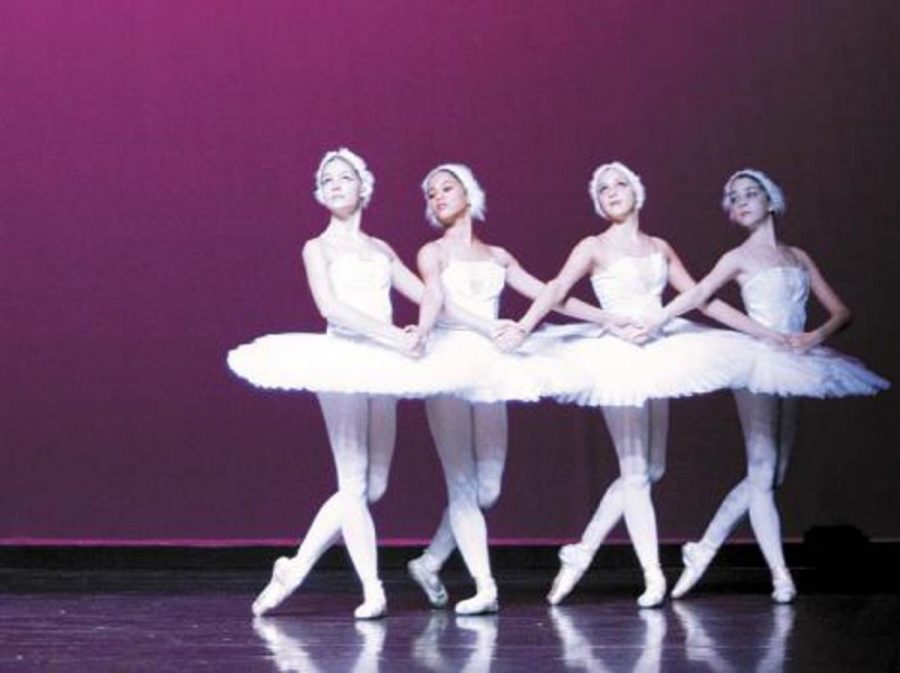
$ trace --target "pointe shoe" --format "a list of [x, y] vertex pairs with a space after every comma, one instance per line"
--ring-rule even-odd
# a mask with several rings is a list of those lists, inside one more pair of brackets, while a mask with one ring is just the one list
[[658, 567], [644, 572], [645, 584], [645, 591], [637, 598], [637, 603], [640, 608], [651, 608], [661, 606], [664, 601], [667, 587], [665, 577], [660, 568]]
[[259, 617], [278, 607], [298, 588], [308, 574], [309, 568], [303, 564], [301, 564], [297, 558], [281, 557], [275, 561], [271, 578], [268, 584], [257, 597], [252, 605], [251, 609], [254, 616]]
[[442, 608], [446, 606], [448, 601], [448, 594], [437, 573], [430, 570], [422, 558], [417, 558], [410, 561], [407, 565], [407, 569], [410, 576], [420, 587], [426, 595], [431, 606], [435, 608]]
[[478, 583], [478, 589], [475, 595], [469, 598], [456, 603], [454, 610], [457, 615], [476, 615], [496, 613], [499, 609], [498, 594], [495, 582], [492, 579], [483, 581]]
[[354, 617], [357, 619], [378, 619], [384, 617], [387, 612], [386, 596], [381, 582], [377, 580], [365, 584], [364, 589], [364, 602], [358, 606], [354, 611]]
[[676, 599], [680, 598], [689, 592], [700, 580], [710, 564], [715, 554], [715, 550], [703, 543], [686, 542], [682, 547], [682, 557], [684, 568], [671, 593], [672, 597]]
[[562, 546], [559, 552], [559, 556], [561, 564], [560, 568], [547, 595], [547, 600], [550, 605], [557, 605], [568, 596], [585, 573], [590, 564], [591, 559], [578, 544], [571, 544]]
[[797, 591], [791, 576], [788, 570], [785, 568], [773, 574], [773, 591], [771, 595], [773, 601], [779, 604], [784, 604], [791, 603], [796, 597]]

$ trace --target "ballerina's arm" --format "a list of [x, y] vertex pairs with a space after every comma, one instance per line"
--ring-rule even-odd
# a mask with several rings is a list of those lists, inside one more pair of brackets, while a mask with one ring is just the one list
[[[598, 324], [605, 327], [611, 324], [622, 326], [631, 323], [625, 318], [619, 317], [575, 297], [567, 297], [553, 305], [550, 309], [563, 315]], [[547, 285], [524, 269], [516, 259], [506, 250], [497, 248], [497, 253], [507, 270], [507, 281], [511, 287], [524, 296], [535, 301], [539, 297]]]
[[418, 328], [424, 336], [430, 333], [445, 302], [445, 298], [440, 280], [440, 259], [438, 249], [431, 244], [427, 244], [419, 250], [417, 257], [417, 266], [421, 276], [424, 281], [422, 297], [420, 304]]
[[378, 239], [372, 239], [375, 244], [388, 256], [391, 262], [391, 280], [393, 288], [400, 294], [413, 303], [420, 305], [424, 298], [424, 286], [420, 278], [410, 269], [387, 243]]
[[804, 351], [814, 347], [822, 343], [834, 334], [847, 326], [851, 320], [851, 313], [849, 309], [827, 282], [809, 255], [799, 248], [791, 248], [809, 275], [811, 291], [829, 314], [828, 319], [820, 326], [812, 330], [792, 335], [788, 339], [792, 347]]
[[694, 281], [673, 249], [665, 242], [657, 239], [662, 246], [668, 260], [669, 282], [680, 294], [665, 306], [660, 314], [653, 322], [645, 327], [650, 334], [673, 318], [694, 309], [699, 309], [706, 315], [727, 326], [758, 338], [782, 344], [787, 344], [785, 335], [770, 329], [720, 299], [711, 299], [718, 290], [737, 276], [741, 269], [738, 255], [732, 251], [722, 256], [710, 272], [698, 283]]
[[438, 310], [431, 316], [432, 324], [441, 312], [453, 321], [490, 338], [492, 334], [500, 328], [502, 321], [486, 319], [459, 306], [451, 300], [444, 294], [440, 276], [442, 268], [442, 254], [439, 247], [435, 242], [431, 242], [421, 248], [417, 257], [417, 265], [424, 282], [426, 294], [433, 291], [440, 300], [436, 304]]
[[334, 293], [327, 271], [327, 263], [319, 242], [313, 238], [304, 245], [302, 256], [309, 286], [316, 306], [323, 318], [328, 322], [359, 334], [409, 355], [414, 355], [419, 340], [417, 335], [408, 333], [392, 324], [372, 317], [340, 300]]
[[548, 313], [563, 302], [577, 281], [589, 273], [593, 265], [593, 240], [587, 237], [577, 244], [570, 254], [557, 276], [546, 283], [537, 295], [529, 308], [516, 324], [508, 327], [494, 337], [499, 349], [510, 351], [518, 347]]
[[396, 253], [384, 241], [378, 241], [392, 260], [392, 282], [395, 289], [412, 302], [419, 305], [419, 316], [417, 324], [404, 327], [405, 331], [414, 331], [418, 333], [423, 346], [435, 323], [437, 316], [440, 312], [443, 300], [440, 284], [433, 283], [426, 287], [420, 278], [406, 266]]

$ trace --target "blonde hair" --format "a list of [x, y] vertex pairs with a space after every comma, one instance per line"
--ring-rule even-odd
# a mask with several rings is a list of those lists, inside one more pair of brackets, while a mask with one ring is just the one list
[[595, 169], [589, 184], [589, 194], [591, 197], [595, 211], [599, 216], [605, 219], [609, 219], [602, 207], [598, 192], [600, 177], [607, 171], [613, 169], [623, 174], [628, 181], [635, 195], [635, 209], [640, 210], [644, 204], [646, 199], [646, 190], [639, 176], [624, 164], [618, 161], [613, 161], [604, 164]]
[[[471, 218], [484, 221], [486, 209], [486, 196], [484, 191], [481, 187], [470, 168], [463, 164], [457, 163], [446, 163], [433, 168], [426, 176], [421, 185], [423, 192], [427, 197], [429, 181], [439, 172], [446, 172], [453, 176], [462, 186], [467, 196], [469, 204]], [[425, 216], [432, 226], [441, 227], [440, 222], [430, 208], [426, 206]]]
[[370, 201], [374, 190], [375, 178], [361, 157], [350, 150], [342, 147], [336, 150], [326, 152], [319, 165], [315, 175], [315, 181], [316, 187], [314, 193], [315, 198], [321, 205], [327, 205], [321, 179], [326, 166], [335, 159], [340, 159], [347, 163], [355, 172], [361, 183], [360, 192], [362, 207], [366, 207]]

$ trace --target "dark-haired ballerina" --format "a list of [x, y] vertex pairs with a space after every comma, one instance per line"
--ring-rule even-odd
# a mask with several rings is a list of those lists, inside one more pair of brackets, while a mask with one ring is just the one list
[[[758, 343], [744, 390], [734, 391], [747, 453], [747, 474], [725, 498], [699, 542], [687, 542], [682, 549], [685, 567], [672, 592], [674, 599], [683, 596], [698, 582], [722, 544], [743, 516], [749, 513], [751, 527], [772, 575], [774, 602], [792, 602], [797, 592], [784, 558], [779, 517], [773, 492], [783, 482], [795, 434], [796, 396], [816, 397], [873, 394], [888, 386], [888, 382], [861, 366], [858, 362], [819, 345], [850, 322], [850, 312], [805, 251], [778, 241], [774, 219], [786, 210], [782, 190], [763, 172], [746, 168], [733, 174], [725, 183], [722, 206], [731, 220], [746, 231], [747, 241], [723, 255], [709, 274], [693, 288], [673, 300], [647, 327], [650, 331], [672, 318], [703, 304], [732, 279], [739, 285], [747, 314], [758, 323], [787, 334], [791, 351], [777, 350]], [[806, 304], [810, 290], [829, 314], [827, 320], [815, 329], [806, 330]]]

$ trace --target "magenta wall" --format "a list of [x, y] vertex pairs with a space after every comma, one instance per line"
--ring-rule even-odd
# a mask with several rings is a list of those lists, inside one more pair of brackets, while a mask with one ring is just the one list
[[[453, 159], [471, 164], [489, 193], [485, 238], [510, 249], [540, 277], [552, 274], [574, 242], [597, 229], [585, 188], [593, 165], [619, 157], [643, 175], [649, 194], [642, 225], [670, 241], [697, 274], [739, 240], [716, 208], [720, 184], [731, 171], [746, 164], [765, 168], [781, 181], [791, 202], [783, 237], [810, 250], [855, 312], [856, 324], [833, 342], [895, 381], [900, 380], [896, 307], [898, 228], [898, 51], [893, 45], [900, 9], [893, 1], [723, 2], [352, 2], [95, 0], [91, 1], [7, 0], [0, 7], [0, 119], [2, 459], [0, 470], [0, 540], [284, 540], [301, 533], [334, 481], [317, 404], [309, 395], [263, 394], [230, 377], [223, 363], [228, 348], [268, 331], [321, 330], [299, 263], [300, 243], [320, 230], [326, 218], [311, 196], [313, 171], [323, 150], [346, 144], [367, 157], [379, 180], [365, 226], [391, 242], [406, 260], [434, 233], [424, 225], [418, 182], [435, 163]], [[782, 495], [786, 534], [796, 536], [812, 524], [852, 522], [878, 538], [900, 537], [896, 393], [873, 399], [808, 403], [791, 479]], [[514, 407], [507, 492], [489, 520], [495, 538], [566, 538], [580, 531], [615, 466], [599, 413], [549, 405]], [[669, 474], [656, 491], [661, 533], [667, 539], [696, 534], [742, 469], [741, 444], [729, 396], [724, 394], [674, 403]], [[375, 513], [384, 539], [427, 537], [437, 521], [444, 492], [419, 403], [404, 404], [392, 488]]]

